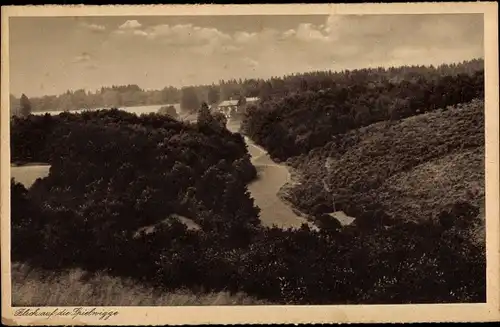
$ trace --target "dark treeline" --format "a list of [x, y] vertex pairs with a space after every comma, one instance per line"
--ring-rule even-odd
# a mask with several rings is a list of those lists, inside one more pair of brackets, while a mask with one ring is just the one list
[[[266, 148], [273, 157], [282, 160], [309, 152], [313, 148], [320, 147], [332, 140], [335, 135], [343, 134], [351, 130], [386, 120], [393, 121], [434, 110], [484, 97], [484, 70], [477, 65], [470, 62], [455, 66], [459, 74], [451, 74], [449, 69], [433, 68], [412, 69], [403, 67], [391, 70], [364, 70], [352, 73], [347, 72], [340, 76], [334, 85], [317, 91], [309, 91], [269, 100], [262, 99], [261, 103], [247, 111], [243, 127], [246, 134], [258, 144]], [[394, 76], [388, 75], [388, 71], [393, 72]]]
[[[172, 87], [167, 87], [161, 90], [150, 91], [144, 90], [136, 85], [124, 85], [120, 86], [103, 87], [93, 92], [82, 89], [72, 91], [68, 91], [59, 95], [48, 95], [40, 97], [30, 97], [33, 112], [46, 111], [64, 111], [88, 108], [90, 109], [99, 108], [107, 108], [129, 106], [154, 105], [172, 103], [179, 103], [181, 96], [180, 90]], [[11, 109], [15, 112], [21, 103], [15, 96], [11, 95], [10, 100]]]
[[[242, 135], [229, 133], [217, 120], [209, 117], [205, 106], [200, 112], [199, 124], [188, 124], [154, 114], [139, 117], [116, 110], [11, 119], [12, 156], [19, 161], [47, 161], [52, 165], [48, 177], [37, 180], [29, 190], [16, 183], [11, 183], [12, 260], [27, 262], [35, 266], [59, 270], [77, 266], [92, 272], [104, 270], [113, 275], [132, 277], [168, 290], [183, 287], [195, 290], [219, 290], [242, 291], [257, 297], [287, 304], [485, 302], [485, 246], [471, 242], [469, 232], [474, 221], [466, 219], [478, 209], [466, 203], [458, 203], [440, 213], [438, 219], [421, 224], [397, 222], [390, 226], [333, 226], [320, 232], [311, 231], [305, 226], [296, 231], [261, 227], [257, 211], [245, 185], [255, 177], [255, 169], [250, 163]], [[200, 230], [189, 228], [177, 219], [177, 215], [187, 217], [200, 226]], [[141, 227], [155, 225], [148, 233]]]
[[[236, 99], [241, 96], [254, 97], [259, 97], [265, 100], [274, 97], [281, 97], [304, 91], [316, 91], [342, 85], [347, 81], [350, 86], [351, 80], [360, 83], [369, 80], [375, 83], [397, 83], [403, 80], [412, 81], [423, 76], [428, 80], [434, 80], [444, 75], [453, 76], [459, 74], [470, 74], [483, 69], [483, 60], [477, 59], [458, 64], [445, 64], [437, 67], [409, 66], [394, 68], [362, 69], [336, 72], [330, 71], [322, 71], [288, 75], [281, 77], [272, 77], [268, 79], [240, 79], [224, 80], [208, 85], [188, 86], [181, 88], [177, 88], [169, 86], [159, 90], [145, 90], [136, 85], [129, 85], [104, 87], [94, 92], [83, 90], [68, 91], [60, 95], [55, 95], [39, 97], [29, 97], [34, 111], [70, 110], [86, 108], [121, 107], [180, 103], [183, 110], [196, 110], [202, 102], [214, 103], [232, 98]], [[19, 100], [12, 94], [10, 98], [11, 107], [15, 112], [19, 105]]]

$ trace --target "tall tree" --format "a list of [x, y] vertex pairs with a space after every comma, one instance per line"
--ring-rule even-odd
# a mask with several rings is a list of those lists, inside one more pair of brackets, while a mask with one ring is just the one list
[[217, 123], [217, 126], [221, 128], [226, 128], [227, 122], [227, 118], [223, 113], [217, 112], [212, 115], [214, 124], [215, 123]]
[[210, 110], [208, 106], [205, 102], [203, 102], [200, 107], [199, 111], [198, 112], [198, 116], [197, 118], [198, 124], [203, 125], [209, 125], [212, 123], [213, 119], [212, 114], [211, 116]]
[[246, 98], [245, 96], [240, 94], [238, 98], [238, 102], [237, 105], [240, 106], [246, 105]]
[[218, 89], [214, 87], [210, 87], [210, 88], [208, 91], [208, 104], [211, 105], [218, 102], [219, 100], [219, 91]]
[[273, 89], [273, 88], [270, 82], [268, 81], [262, 81], [259, 86], [260, 90], [259, 91], [259, 98], [262, 100], [269, 100], [271, 96]]
[[200, 102], [196, 93], [195, 89], [192, 87], [187, 87], [183, 89], [182, 88], [182, 93], [180, 105], [182, 110], [195, 111], [199, 108], [200, 108]]
[[166, 115], [172, 117], [170, 118], [178, 119], [178, 116], [176, 108], [172, 105], [168, 105], [170, 106], [164, 106], [159, 109], [158, 113], [162, 115]]
[[32, 110], [31, 103], [27, 96], [24, 94], [23, 93], [20, 99], [20, 111], [21, 115], [25, 117], [30, 115]]

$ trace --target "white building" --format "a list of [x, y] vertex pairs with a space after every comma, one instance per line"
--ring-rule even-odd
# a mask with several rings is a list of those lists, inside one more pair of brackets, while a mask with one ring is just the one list
[[258, 97], [248, 97], [250, 98], [245, 98], [244, 102], [238, 105], [239, 101], [238, 99], [231, 99], [223, 101], [216, 105], [213, 105], [212, 108], [213, 111], [218, 111], [224, 114], [228, 117], [236, 113], [244, 113], [245, 109], [246, 109], [247, 105], [256, 103], [260, 100], [259, 99]]

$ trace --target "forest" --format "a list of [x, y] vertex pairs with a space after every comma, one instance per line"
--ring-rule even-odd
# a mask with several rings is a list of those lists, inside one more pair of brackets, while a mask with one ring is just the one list
[[[346, 211], [360, 201], [356, 223], [348, 226], [332, 223], [315, 232], [305, 224], [298, 230], [262, 227], [258, 211], [246, 185], [256, 177], [242, 134], [228, 132], [220, 118], [212, 116], [204, 105], [200, 107], [198, 123], [180, 122], [168, 116], [155, 114], [137, 116], [116, 109], [87, 112], [11, 118], [11, 162], [48, 162], [51, 166], [48, 177], [37, 180], [29, 190], [11, 180], [12, 261], [60, 272], [76, 267], [92, 272], [132, 278], [138, 282], [166, 290], [185, 288], [202, 292], [213, 290], [240, 292], [277, 304], [372, 304], [484, 302], [486, 298], [485, 245], [470, 236], [480, 223], [481, 202], [448, 197], [446, 205], [412, 213], [425, 219], [396, 219], [408, 214], [407, 210], [389, 212], [396, 204], [387, 203], [377, 191], [384, 179], [409, 172], [409, 168], [462, 151], [479, 151], [483, 131], [482, 72], [474, 62], [435, 68], [409, 67], [286, 77], [246, 117], [243, 131], [278, 159], [285, 160], [308, 181], [292, 192], [292, 203], [311, 215], [328, 213], [330, 201], [318, 188], [324, 177], [335, 187], [346, 189], [346, 200], [338, 205]], [[288, 87], [301, 80], [316, 75], [307, 82], [307, 90], [286, 95]], [[352, 118], [362, 104], [374, 111], [360, 121]], [[323, 78], [332, 86], [314, 91], [308, 87]], [[334, 162], [335, 175], [321, 167], [329, 156]], [[344, 118], [348, 126], [334, 123]], [[401, 113], [390, 120], [392, 110]], [[301, 131], [300, 119], [307, 130]], [[193, 222], [190, 228], [184, 220]], [[146, 232], [145, 226], [155, 226]], [[285, 146], [280, 150], [278, 140]]]
[[343, 134], [351, 130], [382, 121], [395, 121], [408, 117], [484, 97], [484, 69], [467, 74], [436, 76], [432, 74], [415, 75], [411, 80], [406, 79], [396, 82], [385, 79], [376, 71], [362, 75], [346, 74], [344, 81], [331, 88], [323, 89], [319, 91], [307, 91], [280, 98], [261, 101], [260, 105], [249, 109], [244, 122], [243, 130], [251, 139], [268, 150], [275, 159], [283, 160], [306, 153], [331, 141], [335, 135]]
[[[145, 90], [137, 85], [118, 85], [103, 87], [94, 91], [81, 89], [67, 92], [59, 95], [50, 95], [39, 97], [28, 95], [32, 105], [33, 112], [42, 111], [48, 111], [121, 107], [171, 104], [180, 103], [183, 110], [191, 110], [196, 111], [203, 102], [211, 104], [232, 98], [236, 99], [241, 96], [250, 97], [258, 97], [262, 99], [277, 98], [306, 91], [317, 91], [341, 85], [350, 80], [362, 81], [368, 79], [376, 83], [387, 81], [394, 83], [404, 80], [409, 81], [421, 75], [425, 76], [429, 81], [445, 75], [452, 76], [459, 74], [471, 74], [482, 69], [483, 65], [483, 59], [476, 59], [457, 64], [444, 64], [437, 67], [411, 66], [392, 68], [363, 69], [347, 71], [317, 71], [299, 74], [293, 74], [280, 77], [277, 76], [265, 79], [243, 79], [221, 80], [210, 85], [199, 85], [180, 87], [167, 86], [159, 90]], [[10, 105], [14, 112], [19, 106], [19, 98], [10, 94]]]

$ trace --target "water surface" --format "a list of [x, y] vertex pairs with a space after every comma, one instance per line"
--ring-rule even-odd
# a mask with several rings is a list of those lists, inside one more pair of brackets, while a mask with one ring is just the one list
[[[283, 164], [278, 164], [273, 161], [265, 150], [251, 141], [249, 138], [245, 137], [252, 163], [256, 167], [258, 174], [258, 178], [249, 184], [248, 188], [256, 204], [261, 210], [260, 215], [261, 223], [265, 226], [269, 227], [276, 226], [282, 228], [300, 228], [303, 223], [308, 224], [311, 229], [317, 229], [317, 227], [309, 222], [304, 218], [296, 214], [293, 209], [278, 196], [279, 191], [284, 185], [290, 181], [291, 176], [288, 167]], [[227, 126], [230, 131], [235, 132], [239, 131], [239, 123], [230, 121]]]
[[[178, 114], [182, 114], [181, 113], [180, 103], [175, 103], [173, 104], [168, 104], [150, 105], [140, 106], [122, 107], [118, 107], [118, 109], [131, 113], [137, 114], [137, 115], [153, 113], [157, 113], [160, 108], [164, 106], [168, 106], [173, 105], [176, 109]], [[97, 108], [95, 109], [82, 109], [66, 111], [47, 111], [33, 112], [32, 115], [43, 115], [47, 114], [52, 115], [57, 115], [64, 112], [75, 113], [80, 113], [86, 111], [91, 111], [103, 109], [107, 108]]]
[[16, 166], [11, 166], [11, 178], [14, 178], [15, 181], [21, 183], [27, 188], [31, 187], [37, 178], [42, 178], [47, 177], [49, 173], [50, 165], [46, 164], [28, 164], [30, 165]]

